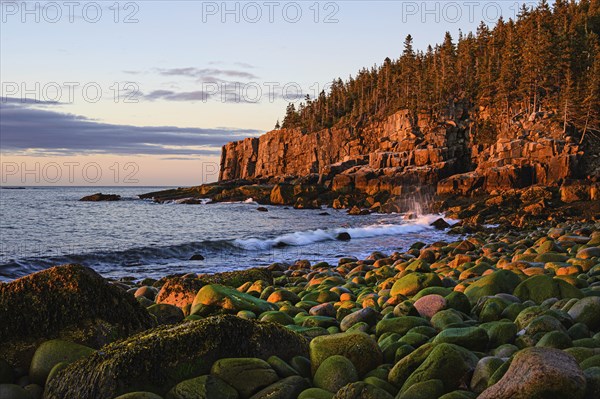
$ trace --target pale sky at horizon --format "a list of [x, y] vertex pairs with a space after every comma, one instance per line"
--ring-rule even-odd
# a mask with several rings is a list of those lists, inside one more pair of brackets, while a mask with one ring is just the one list
[[[272, 129], [277, 119], [282, 119], [287, 101], [317, 93], [337, 76], [345, 80], [362, 68], [381, 64], [385, 57], [398, 58], [406, 34], [412, 34], [417, 50], [441, 41], [446, 30], [456, 39], [460, 28], [465, 33], [475, 30], [481, 20], [492, 25], [500, 15], [514, 19], [522, 1], [259, 1], [251, 2], [171, 1], [0, 1], [0, 142], [3, 185], [94, 185], [189, 186], [215, 180], [221, 145], [229, 141], [260, 134]], [[124, 179], [128, 173], [133, 173], [132, 179]], [[98, 169], [103, 177], [96, 180]]]

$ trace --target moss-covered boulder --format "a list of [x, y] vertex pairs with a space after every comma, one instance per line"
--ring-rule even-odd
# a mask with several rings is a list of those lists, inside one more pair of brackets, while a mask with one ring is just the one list
[[136, 392], [132, 392], [122, 395], [119, 396], [113, 399], [163, 399], [162, 397], [153, 393], [149, 392], [138, 391]]
[[344, 386], [350, 383], [356, 382], [358, 379], [358, 374], [352, 362], [345, 357], [340, 355], [334, 355], [324, 360], [320, 365], [314, 375], [313, 382], [316, 387], [335, 393]]
[[424, 288], [433, 287], [439, 287], [443, 286], [441, 279], [436, 273], [429, 273], [413, 272], [407, 274], [394, 283], [391, 289], [390, 295], [393, 296], [399, 295], [412, 296], [416, 294]]
[[95, 352], [94, 349], [71, 342], [58, 339], [54, 339], [45, 342], [38, 347], [34, 355], [30, 366], [29, 373], [32, 382], [41, 386], [45, 385], [47, 378], [54, 366], [61, 362], [70, 363], [90, 355]]
[[115, 340], [152, 327], [156, 325], [155, 321], [133, 296], [116, 286], [111, 284], [90, 268], [74, 264], [50, 268], [4, 284], [0, 284], [0, 312], [2, 319], [0, 326], [0, 356], [13, 366], [28, 367], [36, 347], [43, 341], [60, 338], [96, 348]]
[[297, 399], [332, 399], [334, 395], [334, 394], [328, 391], [318, 388], [309, 388], [300, 393], [300, 394]]
[[376, 328], [376, 335], [380, 336], [385, 333], [397, 333], [401, 335], [405, 334], [410, 330], [416, 327], [421, 326], [432, 326], [426, 319], [420, 317], [412, 316], [404, 316], [402, 317], [396, 317], [384, 319], [378, 322]]
[[347, 385], [338, 391], [333, 397], [333, 399], [393, 399], [394, 397], [386, 391], [382, 389], [361, 381]]
[[340, 323], [340, 327], [341, 331], [346, 331], [353, 326], [358, 323], [365, 323], [370, 326], [373, 326], [381, 316], [376, 310], [370, 307], [364, 308], [349, 314], [342, 319]]
[[310, 382], [306, 379], [299, 376], [290, 376], [274, 383], [253, 395], [250, 399], [297, 399], [301, 393], [310, 387]]
[[496, 348], [502, 345], [507, 344], [513, 343], [518, 332], [517, 324], [509, 321], [492, 321], [494, 322], [483, 323], [478, 327], [485, 329], [487, 333], [489, 340], [489, 344], [490, 348]]
[[475, 368], [478, 362], [478, 358], [468, 350], [462, 347], [452, 344], [442, 343], [435, 346], [425, 360], [410, 376], [402, 386], [401, 392], [405, 392], [414, 384], [433, 379], [438, 379], [442, 381], [444, 385], [444, 393], [457, 389], [467, 378]]
[[584, 398], [586, 383], [584, 374], [573, 357], [561, 350], [550, 348], [526, 348], [515, 355], [507, 371], [499, 381], [485, 390], [478, 399], [492, 399], [503, 398], [526, 399], [534, 398], [577, 399]]
[[361, 332], [346, 332], [337, 334], [319, 336], [313, 339], [310, 343], [310, 356], [313, 375], [317, 371], [321, 364], [328, 358], [335, 355], [340, 355], [345, 357], [353, 363], [360, 377], [364, 375], [368, 372], [374, 369], [382, 363], [383, 357], [381, 350], [373, 338], [366, 334]]
[[147, 311], [155, 317], [159, 325], [168, 324], [176, 324], [184, 319], [184, 314], [181, 309], [174, 305], [166, 304], [163, 303], [159, 304], [155, 304], [148, 307]]
[[211, 374], [219, 378], [237, 390], [243, 399], [247, 399], [261, 389], [270, 385], [278, 380], [277, 374], [267, 362], [261, 359], [255, 358], [224, 358], [216, 361], [211, 368]]
[[192, 398], [197, 399], [238, 399], [239, 396], [237, 391], [232, 387], [219, 378], [211, 375], [206, 375], [194, 378], [183, 381], [175, 386], [166, 394], [165, 399], [188, 399]]
[[264, 359], [276, 355], [285, 360], [298, 356], [308, 356], [308, 341], [301, 336], [273, 323], [261, 323], [227, 315], [212, 317], [173, 326], [164, 326], [149, 330], [125, 340], [108, 345], [90, 356], [72, 364], [47, 384], [45, 395], [46, 399], [60, 399], [69, 397], [83, 399], [110, 399], [120, 394], [137, 390], [148, 391], [163, 395], [180, 382], [201, 375], [208, 374], [213, 363], [218, 359], [234, 357], [250, 357]]
[[477, 364], [470, 382], [470, 386], [471, 390], [477, 393], [481, 393], [488, 387], [488, 383], [491, 377], [496, 371], [498, 368], [504, 364], [504, 361], [498, 357], [489, 356], [487, 357], [481, 358]]
[[398, 388], [401, 388], [410, 376], [427, 358], [432, 351], [434, 347], [430, 342], [421, 346], [398, 361], [390, 371], [388, 378], [389, 382]]
[[404, 392], [399, 395], [397, 399], [437, 399], [445, 393], [443, 381], [439, 380], [435, 379], [436, 380], [429, 380], [414, 384], [408, 389]]
[[0, 384], [0, 398], [3, 399], [32, 399], [32, 398], [28, 391], [22, 387], [18, 385], [14, 384]]
[[234, 313], [244, 310], [250, 311], [257, 314], [277, 309], [275, 305], [266, 301], [245, 293], [240, 292], [233, 288], [216, 284], [211, 284], [203, 287], [199, 290], [192, 304], [191, 314], [209, 314], [216, 311], [222, 311]]
[[529, 278], [519, 284], [514, 291], [514, 295], [523, 301], [531, 300], [536, 303], [540, 304], [547, 299], [552, 298], [562, 299], [565, 298], [583, 298], [583, 294], [579, 289], [568, 283], [560, 279], [556, 279], [546, 275], [537, 275]]
[[478, 327], [465, 327], [463, 328], [448, 328], [442, 331], [434, 338], [433, 342], [434, 344], [447, 343], [458, 345], [470, 350], [483, 352], [487, 348], [489, 341], [488, 335], [485, 329]]
[[492, 296], [501, 293], [505, 293], [512, 294], [514, 290], [519, 284], [521, 280], [517, 274], [507, 270], [498, 270], [488, 275], [481, 277], [471, 284], [465, 289], [464, 293], [472, 303], [476, 303], [481, 298], [485, 296]]
[[572, 317], [575, 322], [583, 323], [592, 331], [600, 331], [600, 297], [596, 296], [582, 298], [574, 304], [568, 311], [568, 314]]

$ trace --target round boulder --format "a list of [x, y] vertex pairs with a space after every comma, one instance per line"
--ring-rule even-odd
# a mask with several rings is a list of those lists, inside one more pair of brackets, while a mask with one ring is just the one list
[[495, 384], [488, 388], [480, 395], [478, 399], [492, 399], [509, 398], [518, 399], [541, 398], [566, 399], [581, 399], [585, 396], [586, 382], [584, 374], [577, 363], [574, 357], [561, 350], [550, 348], [526, 348], [516, 354], [504, 376]]
[[316, 387], [335, 393], [344, 386], [350, 383], [356, 382], [358, 379], [358, 375], [355, 367], [346, 357], [338, 355], [334, 355], [323, 361], [315, 373], [313, 381]]

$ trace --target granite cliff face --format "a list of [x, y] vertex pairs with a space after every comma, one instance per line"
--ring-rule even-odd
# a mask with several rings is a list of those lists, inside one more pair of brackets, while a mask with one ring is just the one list
[[[508, 123], [493, 125], [496, 130], [491, 143], [481, 144], [477, 142], [477, 126], [490, 117], [481, 112], [469, 116], [465, 110], [454, 109], [449, 117], [435, 120], [424, 113], [412, 118], [407, 111], [399, 111], [383, 121], [355, 127], [336, 127], [306, 134], [297, 129], [274, 130], [260, 137], [227, 144], [223, 147], [220, 177], [221, 182], [242, 179], [250, 182], [276, 185], [270, 196], [270, 203], [295, 205], [305, 207], [316, 202], [327, 203], [339, 209], [356, 205], [382, 211], [406, 211], [406, 201], [420, 194], [474, 196], [480, 193], [493, 193], [499, 190], [521, 189], [534, 185], [556, 187], [576, 184], [582, 187], [577, 198], [585, 200], [598, 199], [599, 158], [595, 133], [589, 133], [584, 137], [574, 129], [556, 121], [552, 113], [539, 112], [514, 118]], [[319, 196], [306, 195], [306, 184], [317, 184]]]

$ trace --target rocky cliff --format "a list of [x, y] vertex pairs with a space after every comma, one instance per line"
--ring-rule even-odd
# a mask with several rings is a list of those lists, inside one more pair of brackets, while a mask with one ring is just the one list
[[[277, 191], [270, 196], [271, 203], [307, 206], [305, 189], [297, 182], [316, 183], [322, 187], [321, 196], [312, 195], [311, 201], [329, 202], [336, 208], [351, 207], [356, 205], [382, 211], [404, 211], [406, 200], [418, 193], [471, 196], [503, 190], [520, 189], [535, 185], [554, 187], [572, 184], [572, 180], [585, 187], [580, 191], [580, 199], [598, 199], [599, 156], [598, 149], [599, 138], [596, 132], [589, 132], [584, 136], [575, 129], [556, 120], [552, 112], [538, 112], [513, 118], [510, 122], [498, 123], [482, 112], [467, 114], [466, 110], [454, 109], [449, 117], [434, 119], [425, 113], [413, 117], [406, 111], [400, 111], [381, 121], [362, 126], [332, 128], [306, 134], [297, 129], [274, 130], [260, 137], [227, 144], [223, 147], [220, 177], [221, 182], [242, 179], [255, 183], [278, 184]], [[479, 143], [477, 138], [482, 136], [482, 125], [493, 132], [493, 140], [485, 144]], [[285, 189], [290, 183], [296, 187]]]

